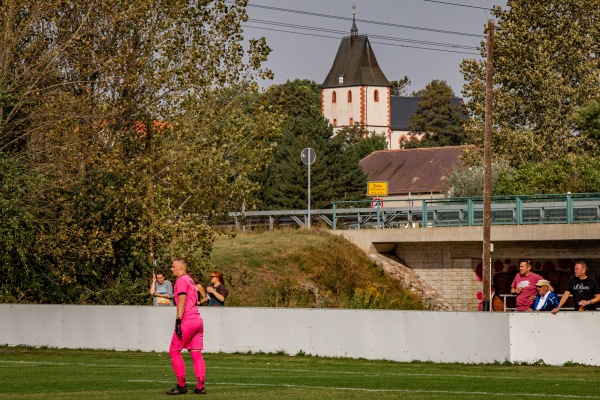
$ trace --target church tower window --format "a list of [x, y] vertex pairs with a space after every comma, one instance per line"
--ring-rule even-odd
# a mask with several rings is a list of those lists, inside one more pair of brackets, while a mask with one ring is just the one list
[[374, 100], [375, 102], [379, 102], [379, 92], [380, 91], [376, 90], [374, 92]]
[[337, 99], [337, 96], [335, 91], [333, 91], [332, 94], [332, 103], [336, 103]]
[[349, 89], [348, 91], [347, 98], [348, 103], [352, 102], [352, 93]]

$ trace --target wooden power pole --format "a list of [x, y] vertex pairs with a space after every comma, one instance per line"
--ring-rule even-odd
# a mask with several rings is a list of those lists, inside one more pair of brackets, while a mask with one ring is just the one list
[[482, 270], [482, 311], [491, 311], [490, 289], [491, 269], [491, 179], [491, 164], [492, 153], [491, 149], [492, 133], [492, 101], [493, 79], [493, 55], [494, 33], [494, 24], [493, 20], [488, 20], [487, 54], [486, 73], [486, 90], [485, 113], [484, 161], [484, 184], [483, 207], [483, 241]]

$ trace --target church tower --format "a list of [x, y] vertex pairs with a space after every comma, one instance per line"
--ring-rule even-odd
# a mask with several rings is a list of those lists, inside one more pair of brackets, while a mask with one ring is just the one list
[[350, 36], [343, 37], [334, 61], [333, 65], [321, 87], [322, 95], [322, 114], [333, 126], [335, 132], [345, 126], [351, 126], [357, 123], [363, 124], [367, 130], [385, 134], [389, 144], [391, 130], [390, 125], [390, 83], [380, 69], [369, 41], [367, 35], [359, 35], [355, 20], [355, 13], [353, 13], [353, 21]]

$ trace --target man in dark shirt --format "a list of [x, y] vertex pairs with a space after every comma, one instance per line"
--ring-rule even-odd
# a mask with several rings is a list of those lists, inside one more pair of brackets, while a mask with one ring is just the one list
[[552, 315], [558, 312], [568, 299], [570, 294], [573, 294], [575, 310], [597, 310], [597, 304], [600, 303], [600, 288], [595, 279], [587, 276], [587, 264], [583, 261], [578, 261], [575, 263], [574, 272], [575, 276], [571, 278], [563, 295], [558, 306], [552, 311]]

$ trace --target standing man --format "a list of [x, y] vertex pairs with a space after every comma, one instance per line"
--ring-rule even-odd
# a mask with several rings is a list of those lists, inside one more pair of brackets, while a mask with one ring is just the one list
[[517, 294], [515, 311], [529, 311], [537, 294], [537, 287], [535, 286], [539, 280], [543, 279], [541, 276], [531, 271], [531, 260], [528, 259], [520, 260], [519, 267], [520, 272], [515, 277], [511, 286], [511, 294]]
[[158, 270], [155, 274], [151, 285], [149, 290], [151, 295], [153, 296], [153, 306], [168, 306], [172, 304], [173, 294], [173, 287], [170, 281], [166, 279], [166, 275], [163, 270]]
[[600, 301], [600, 288], [595, 279], [587, 276], [588, 267], [585, 262], [580, 260], [581, 261], [576, 261], [574, 268], [574, 277], [569, 280], [567, 287], [557, 307], [552, 310], [552, 314], [556, 314], [562, 307], [568, 299], [570, 294], [573, 294], [575, 309], [580, 311], [597, 309], [597, 305]]
[[205, 376], [205, 363], [202, 356], [203, 344], [203, 321], [199, 313], [197, 305], [198, 297], [195, 283], [187, 274], [187, 263], [185, 259], [174, 259], [171, 269], [176, 279], [174, 291], [175, 295], [174, 299], [176, 307], [176, 321], [169, 352], [177, 381], [177, 385], [165, 393], [169, 395], [187, 394], [188, 389], [186, 384], [185, 365], [180, 351], [185, 347], [189, 352], [193, 361], [193, 365], [197, 383], [197, 387], [193, 394], [206, 394], [204, 386]]

